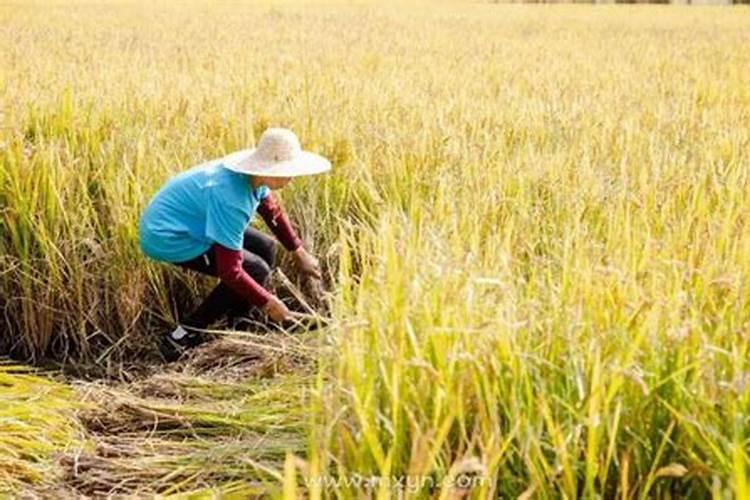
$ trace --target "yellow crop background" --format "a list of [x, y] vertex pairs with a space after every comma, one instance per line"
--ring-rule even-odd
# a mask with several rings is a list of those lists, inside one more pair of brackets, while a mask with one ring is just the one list
[[[5, 313], [0, 346], [26, 356], [50, 355], [81, 361], [115, 362], [154, 351], [153, 336], [174, 319], [174, 296], [186, 305], [198, 299], [198, 283], [141, 257], [136, 240], [139, 211], [166, 177], [199, 161], [249, 146], [267, 126], [288, 126], [300, 136], [303, 146], [332, 158], [333, 173], [296, 182], [283, 192], [284, 203], [311, 249], [324, 258], [332, 292], [334, 325], [323, 333], [317, 380], [299, 385], [308, 417], [304, 468], [287, 457], [280, 481], [291, 499], [295, 476], [445, 478], [474, 469], [484, 480], [474, 496], [637, 497], [748, 496], [750, 273], [749, 182], [750, 152], [750, 10], [744, 7], [600, 6], [536, 6], [457, 3], [32, 2], [0, 5], [0, 305]], [[339, 481], [311, 492], [353, 497], [356, 488]], [[457, 492], [439, 486], [431, 494], [448, 498]]]

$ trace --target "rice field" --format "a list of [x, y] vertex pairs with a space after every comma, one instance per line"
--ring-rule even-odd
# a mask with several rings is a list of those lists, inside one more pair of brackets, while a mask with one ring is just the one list
[[[527, 5], [472, 2], [216, 1], [48, 1], [0, 3], [0, 353], [19, 361], [0, 363], [0, 494], [55, 497], [124, 495], [193, 498], [750, 498], [750, 224], [750, 10], [746, 7]], [[197, 303], [213, 283], [145, 259], [136, 240], [139, 212], [166, 178], [196, 163], [250, 146], [271, 125], [294, 129], [305, 147], [331, 158], [332, 173], [293, 181], [280, 195], [308, 249], [322, 260], [324, 291], [313, 295], [286, 258], [273, 285], [279, 296], [306, 301], [331, 322], [307, 333], [228, 331], [175, 364], [160, 364], [155, 339]]]

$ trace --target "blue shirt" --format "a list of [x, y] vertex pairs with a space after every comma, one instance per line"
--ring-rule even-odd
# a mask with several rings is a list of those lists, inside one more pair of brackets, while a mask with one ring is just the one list
[[213, 243], [218, 243], [227, 248], [237, 250], [242, 249], [244, 230], [252, 218], [261, 200], [267, 196], [269, 190], [265, 185], [253, 190], [248, 176], [223, 167], [221, 158], [195, 166], [169, 179], [151, 200], [141, 215], [139, 226], [139, 238], [142, 251], [152, 259], [169, 262], [182, 262], [195, 258], [208, 250]]

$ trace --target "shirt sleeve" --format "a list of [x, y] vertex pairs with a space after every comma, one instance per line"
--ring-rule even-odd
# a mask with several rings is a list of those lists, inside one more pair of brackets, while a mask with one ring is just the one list
[[257, 210], [269, 228], [283, 246], [290, 251], [294, 251], [302, 245], [302, 241], [297, 234], [286, 215], [284, 213], [274, 194], [269, 189], [259, 205]]
[[219, 244], [214, 244], [212, 247], [214, 252], [216, 265], [216, 272], [221, 281], [238, 294], [247, 299], [251, 304], [259, 307], [263, 307], [271, 297], [271, 293], [269, 292], [246, 272], [242, 266], [242, 252], [226, 248]]
[[221, 198], [218, 193], [211, 193], [208, 197], [208, 204], [206, 211], [205, 237], [229, 249], [238, 250], [242, 250], [243, 232], [249, 221], [246, 212]]

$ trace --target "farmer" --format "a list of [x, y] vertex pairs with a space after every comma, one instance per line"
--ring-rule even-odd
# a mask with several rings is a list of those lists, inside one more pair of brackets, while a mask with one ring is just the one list
[[273, 239], [248, 225], [256, 210], [279, 242], [292, 253], [300, 270], [305, 275], [320, 279], [321, 273], [318, 260], [307, 252], [272, 192], [287, 185], [292, 177], [322, 173], [332, 168], [330, 162], [321, 156], [301, 149], [297, 136], [290, 130], [282, 128], [269, 128], [262, 135], [256, 148], [238, 151], [227, 156], [200, 164], [169, 179], [151, 200], [141, 216], [139, 227], [140, 247], [147, 257], [220, 278], [220, 282], [195, 310], [162, 339], [162, 352], [168, 360], [176, 359], [184, 349], [198, 345], [208, 339], [201, 331], [225, 315], [232, 320], [254, 306], [266, 313], [273, 321], [281, 323], [295, 318], [282, 301], [264, 288], [275, 261], [275, 243]]

